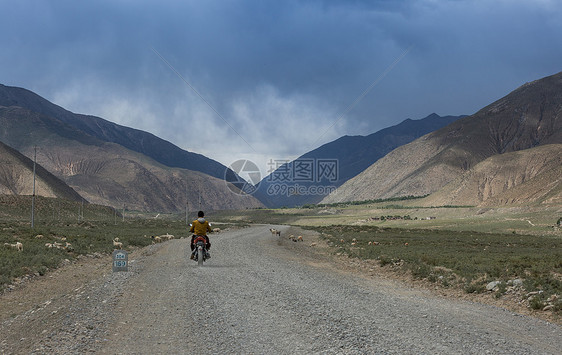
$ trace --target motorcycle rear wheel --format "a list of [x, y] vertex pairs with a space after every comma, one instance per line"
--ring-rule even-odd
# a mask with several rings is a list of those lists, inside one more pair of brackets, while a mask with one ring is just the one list
[[198, 246], [198, 251], [197, 258], [198, 256], [197, 262], [198, 260], [198, 266], [202, 266], [203, 264], [203, 260], [204, 256], [203, 252], [203, 248], [202, 246]]

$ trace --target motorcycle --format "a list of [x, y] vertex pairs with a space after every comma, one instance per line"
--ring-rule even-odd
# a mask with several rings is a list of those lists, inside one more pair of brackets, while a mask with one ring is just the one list
[[202, 266], [204, 261], [205, 261], [211, 256], [207, 253], [206, 246], [206, 240], [205, 238], [201, 236], [197, 236], [194, 241], [195, 247], [192, 253], [194, 255], [193, 260], [197, 262], [198, 266]]

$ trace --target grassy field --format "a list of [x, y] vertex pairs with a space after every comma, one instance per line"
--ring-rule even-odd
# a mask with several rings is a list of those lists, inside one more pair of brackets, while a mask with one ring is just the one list
[[[0, 198], [0, 287], [10, 283], [16, 278], [29, 274], [43, 274], [49, 270], [57, 267], [66, 259], [72, 259], [78, 256], [99, 253], [110, 254], [114, 249], [112, 240], [118, 237], [126, 250], [145, 246], [152, 243], [150, 236], [169, 233], [177, 238], [189, 236], [184, 218], [172, 215], [161, 215], [157, 218], [149, 218], [140, 214], [125, 213], [125, 217], [108, 207], [44, 198], [37, 198], [34, 228], [31, 228], [30, 217], [31, 198], [27, 197], [4, 197]], [[71, 244], [70, 250], [47, 248], [44, 244], [58, 242], [64, 245], [67, 242]], [[23, 253], [3, 244], [15, 244], [17, 241], [23, 244]]]

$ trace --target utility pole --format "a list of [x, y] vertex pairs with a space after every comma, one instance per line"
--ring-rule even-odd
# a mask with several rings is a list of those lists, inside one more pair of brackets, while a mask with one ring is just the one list
[[36, 158], [37, 146], [34, 146], [34, 153], [33, 172], [33, 184], [32, 203], [31, 222], [31, 228], [34, 228], [34, 217], [35, 201], [35, 197], [36, 191], [35, 191], [36, 171]]

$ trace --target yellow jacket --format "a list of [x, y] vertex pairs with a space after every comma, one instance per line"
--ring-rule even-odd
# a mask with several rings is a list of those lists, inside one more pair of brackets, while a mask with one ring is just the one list
[[196, 234], [194, 235], [206, 236], [206, 233], [212, 231], [208, 221], [207, 221], [203, 218], [198, 218], [197, 220], [193, 221], [190, 230], [190, 232]]

